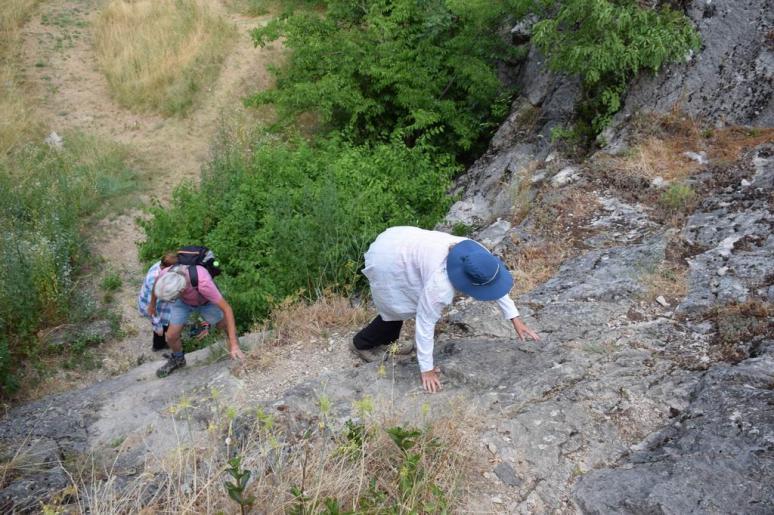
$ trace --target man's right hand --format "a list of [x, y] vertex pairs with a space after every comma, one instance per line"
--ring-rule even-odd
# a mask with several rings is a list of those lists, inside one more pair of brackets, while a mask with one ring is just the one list
[[155, 304], [152, 303], [148, 305], [147, 312], [150, 318], [151, 317], [152, 318], [156, 316], [156, 308]]
[[243, 360], [246, 358], [245, 357], [238, 344], [239, 343], [231, 345], [230, 350], [229, 352], [232, 359], [239, 360]]
[[426, 372], [421, 372], [421, 379], [424, 389], [432, 394], [441, 390], [441, 385], [439, 377], [440, 369], [436, 367], [433, 369]]

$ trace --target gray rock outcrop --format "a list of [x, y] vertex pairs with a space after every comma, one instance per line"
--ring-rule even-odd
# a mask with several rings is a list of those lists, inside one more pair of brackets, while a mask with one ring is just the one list
[[752, 152], [746, 163], [726, 172], [729, 176], [726, 180], [730, 183], [721, 194], [704, 200], [697, 212], [690, 217], [683, 231], [683, 236], [689, 244], [705, 250], [689, 259], [691, 286], [686, 297], [678, 307], [678, 311], [685, 314], [701, 312], [719, 303], [744, 302], [753, 297], [774, 301], [774, 224], [774, 215], [771, 211], [768, 197], [774, 178], [774, 146], [766, 145]]
[[180, 435], [174, 428], [174, 416], [170, 410], [182, 398], [190, 405], [191, 423], [183, 439], [191, 442], [206, 433], [207, 421], [214, 416], [210, 396], [213, 388], [218, 390], [223, 401], [234, 401], [239, 395], [241, 382], [230, 373], [226, 361], [213, 361], [209, 348], [187, 355], [188, 366], [195, 369], [195, 373], [173, 374], [161, 384], [154, 374], [159, 362], [145, 364], [124, 375], [81, 389], [54, 396], [14, 409], [0, 422], [0, 439], [3, 462], [17, 462], [16, 468], [27, 473], [10, 473], [0, 488], [0, 511], [5, 513], [37, 511], [42, 503], [53, 494], [72, 484], [66, 465], [79, 460], [115, 460], [118, 446], [124, 451], [112, 465], [118, 475], [134, 475], [155, 457], [162, 456], [180, 444]]
[[[774, 11], [769, 0], [697, 0], [687, 4], [686, 13], [700, 33], [703, 47], [683, 63], [670, 64], [657, 74], [642, 74], [632, 82], [621, 110], [602, 136], [611, 152], [625, 148], [629, 127], [627, 123], [637, 112], [669, 113], [678, 108], [703, 123], [722, 125], [744, 124], [765, 127], [774, 127], [774, 46], [771, 35], [774, 30]], [[580, 88], [578, 79], [555, 74], [547, 70], [545, 59], [535, 48], [531, 48], [526, 59], [515, 73], [515, 84], [520, 94], [512, 107], [511, 114], [494, 136], [487, 152], [459, 179], [455, 192], [462, 197], [453, 205], [441, 227], [447, 228], [460, 223], [476, 227], [482, 227], [519, 209], [529, 198], [519, 197], [523, 182], [534, 176], [559, 170], [557, 163], [550, 164], [545, 161], [552, 156], [551, 130], [572, 122]], [[531, 23], [526, 21], [513, 27], [519, 43], [529, 41]]]
[[774, 512], [774, 494], [771, 481], [774, 476], [774, 340], [762, 343], [756, 356], [736, 366], [718, 366], [709, 371], [694, 388], [689, 407], [666, 428], [652, 435], [634, 450], [621, 466], [592, 471], [581, 478], [574, 492], [581, 512], [593, 514], [616, 513], [655, 513], [672, 514], [695, 513], [733, 513], [764, 514]]
[[771, 39], [771, 32], [774, 28], [774, 10], [769, 0], [698, 0], [688, 3], [686, 13], [702, 36], [702, 48], [694, 55], [686, 56], [686, 63], [668, 65], [657, 75], [644, 75], [632, 84], [621, 113], [617, 118], [621, 120], [638, 111], [648, 111], [666, 113], [676, 107], [699, 119], [720, 124], [739, 124], [766, 127], [774, 126], [774, 46]]
[[580, 85], [577, 79], [559, 76], [546, 70], [544, 57], [533, 47], [521, 68], [516, 85], [523, 94], [513, 103], [511, 114], [495, 134], [488, 150], [459, 180], [454, 192], [463, 197], [452, 206], [441, 227], [448, 227], [460, 223], [477, 227], [488, 225], [498, 218], [509, 215], [518, 201], [518, 191], [523, 180], [529, 182], [538, 165], [548, 158], [551, 150], [551, 130], [569, 122], [572, 118], [577, 97], [580, 91]]
[[[301, 417], [315, 413], [317, 392], [324, 391], [333, 404], [332, 415], [340, 423], [352, 415], [351, 399], [390, 397], [397, 412], [417, 413], [424, 402], [435, 412], [444, 412], [444, 405], [460, 401], [475, 407], [490, 426], [480, 434], [482, 451], [494, 456], [491, 473], [509, 494], [498, 493], [496, 505], [510, 513], [721, 513], [725, 512], [770, 513], [774, 497], [774, 343], [760, 334], [736, 343], [749, 351], [737, 365], [715, 361], [716, 329], [711, 323], [686, 320], [663, 304], [642, 302], [648, 294], [648, 275], [674, 252], [669, 245], [714, 249], [733, 232], [738, 238], [762, 243], [752, 248], [729, 248], [726, 264], [730, 270], [749, 265], [759, 272], [744, 274], [749, 295], [766, 302], [761, 268], [772, 262], [773, 253], [758, 236], [770, 230], [770, 198], [774, 173], [768, 163], [769, 145], [750, 151], [737, 166], [697, 179], [707, 198], [681, 231], [661, 229], [642, 208], [605, 196], [600, 215], [592, 218], [588, 225], [620, 236], [592, 236], [585, 241], [593, 248], [564, 263], [553, 278], [516, 301], [524, 317], [544, 337], [540, 343], [514, 341], [512, 330], [492, 305], [467, 300], [458, 302], [445, 318], [451, 333], [439, 336], [435, 361], [443, 370], [444, 392], [429, 399], [421, 394], [414, 359], [399, 359], [390, 366], [387, 377], [379, 378], [375, 364], [357, 369], [345, 376], [325, 378], [288, 391], [278, 404]], [[715, 264], [700, 260], [701, 252], [689, 258], [688, 293], [681, 306], [709, 288], [706, 277], [717, 276]], [[694, 315], [740, 299], [715, 294], [710, 304], [695, 308]], [[697, 221], [720, 205], [725, 210], [712, 216], [719, 228]], [[760, 322], [772, 333], [770, 316]]]

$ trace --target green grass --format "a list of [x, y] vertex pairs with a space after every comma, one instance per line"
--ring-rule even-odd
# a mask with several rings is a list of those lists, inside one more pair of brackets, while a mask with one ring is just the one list
[[121, 288], [122, 284], [122, 281], [119, 275], [113, 271], [109, 271], [103, 278], [101, 285], [102, 289], [109, 292], [113, 292]]

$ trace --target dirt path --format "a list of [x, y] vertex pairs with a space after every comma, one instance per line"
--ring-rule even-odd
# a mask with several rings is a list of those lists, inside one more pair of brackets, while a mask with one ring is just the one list
[[104, 344], [100, 349], [103, 365], [97, 371], [60, 373], [30, 394], [37, 396], [89, 383], [126, 370], [151, 354], [149, 324], [136, 313], [135, 305], [136, 295], [145, 272], [139, 262], [135, 243], [143, 237], [135, 219], [142, 214], [142, 208], [154, 197], [166, 203], [174, 187], [184, 180], [198, 180], [201, 166], [207, 161], [211, 142], [222, 115], [255, 116], [246, 111], [240, 100], [244, 95], [270, 86], [271, 79], [266, 70], [267, 64], [278, 59], [281, 48], [255, 48], [248, 34], [249, 30], [268, 21], [271, 17], [249, 18], [232, 12], [219, 2], [211, 2], [216, 11], [237, 28], [238, 38], [227, 57], [217, 81], [209, 88], [194, 111], [185, 117], [165, 118], [159, 115], [134, 113], [116, 104], [110, 97], [106, 80], [99, 70], [93, 48], [92, 24], [104, 0], [51, 0], [43, 3], [23, 31], [23, 52], [28, 80], [31, 86], [29, 94], [49, 130], [61, 133], [76, 130], [125, 145], [129, 152], [132, 167], [139, 172], [141, 192], [136, 205], [96, 223], [92, 231], [94, 251], [104, 260], [103, 267], [113, 269], [120, 274], [123, 284], [115, 296], [125, 338]]

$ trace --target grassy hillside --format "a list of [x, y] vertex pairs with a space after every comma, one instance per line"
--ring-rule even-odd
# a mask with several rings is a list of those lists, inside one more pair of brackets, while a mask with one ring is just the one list
[[158, 111], [166, 115], [183, 114], [190, 110], [198, 97], [205, 93], [217, 76], [220, 66], [234, 39], [234, 28], [213, 12], [206, 2], [198, 0], [148, 0], [132, 2], [113, 0], [100, 13], [95, 25], [95, 46], [99, 64], [108, 80], [114, 98], [122, 105], [133, 109]]

